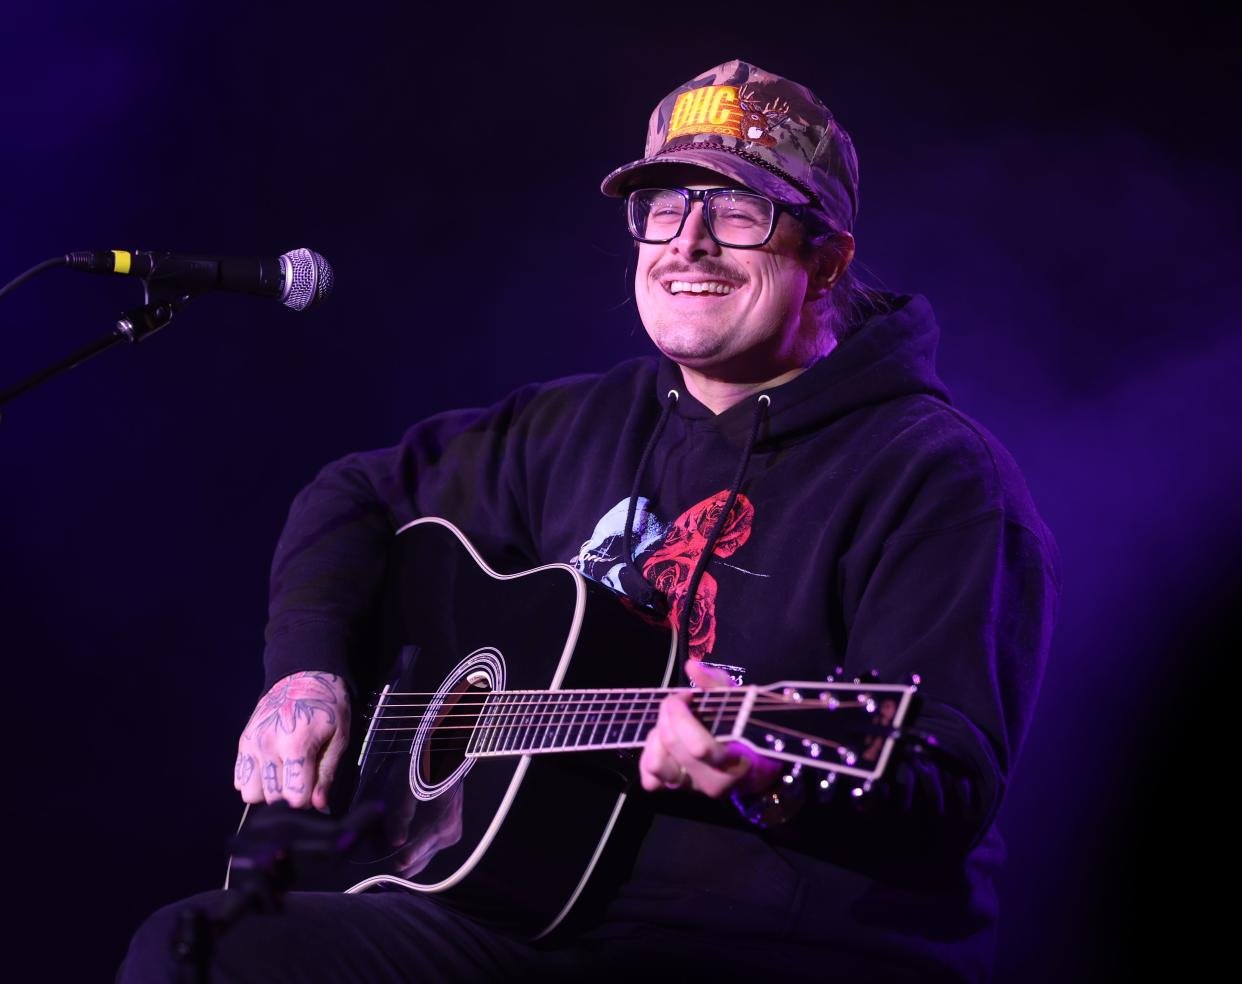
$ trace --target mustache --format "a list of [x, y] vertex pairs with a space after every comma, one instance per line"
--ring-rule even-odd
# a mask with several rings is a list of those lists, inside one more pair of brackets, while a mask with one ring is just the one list
[[730, 267], [713, 261], [705, 260], [691, 264], [669, 264], [653, 269], [650, 275], [653, 279], [661, 280], [668, 278], [675, 278], [681, 274], [712, 278], [735, 283], [745, 282], [746, 278]]

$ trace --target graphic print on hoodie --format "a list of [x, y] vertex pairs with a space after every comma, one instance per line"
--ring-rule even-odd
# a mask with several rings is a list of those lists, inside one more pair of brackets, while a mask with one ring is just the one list
[[[637, 498], [634, 535], [636, 555], [645, 579], [668, 600], [668, 624], [678, 626], [686, 606], [690, 579], [730, 494], [726, 488], [695, 504], [666, 526], [650, 513], [648, 498]], [[624, 566], [624, 528], [629, 499], [622, 499], [603, 516], [570, 564], [582, 573], [626, 595], [620, 574]], [[691, 607], [689, 657], [726, 670], [737, 684], [743, 683], [745, 668], [712, 663], [708, 660], [716, 644], [717, 583], [710, 570], [704, 570]], [[717, 563], [739, 550], [750, 538], [755, 514], [754, 505], [740, 492], [716, 542], [711, 561]]]

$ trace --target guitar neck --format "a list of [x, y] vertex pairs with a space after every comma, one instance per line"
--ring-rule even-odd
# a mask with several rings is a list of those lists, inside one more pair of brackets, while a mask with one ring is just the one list
[[[711, 690], [677, 688], [492, 692], [475, 705], [474, 716], [473, 730], [466, 747], [466, 756], [476, 758], [571, 751], [639, 749], [658, 720], [659, 704], [671, 694], [690, 694], [690, 709], [716, 738], [734, 738], [754, 701], [756, 687]], [[453, 716], [471, 713], [458, 704]]]
[[915, 686], [856, 682], [852, 683], [785, 682], [781, 684], [700, 690], [691, 688], [523, 690], [420, 693], [382, 692], [363, 749], [363, 759], [374, 740], [382, 753], [410, 754], [410, 742], [431, 754], [470, 759], [580, 751], [638, 749], [657, 722], [660, 703], [670, 695], [684, 695], [691, 710], [715, 739], [743, 741], [769, 756], [866, 780], [879, 776], [903, 721]]

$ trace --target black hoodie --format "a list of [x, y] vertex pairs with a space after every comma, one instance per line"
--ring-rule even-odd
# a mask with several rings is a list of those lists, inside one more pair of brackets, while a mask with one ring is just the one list
[[[996, 910], [990, 875], [1004, 855], [993, 821], [1033, 707], [1049, 644], [1059, 584], [1058, 553], [1010, 456], [990, 434], [952, 407], [933, 367], [938, 328], [924, 298], [891, 296], [842, 345], [791, 381], [715, 415], [687, 392], [678, 366], [667, 360], [633, 359], [608, 373], [524, 387], [489, 409], [444, 413], [413, 426], [394, 448], [350, 456], [329, 466], [296, 498], [274, 558], [265, 685], [297, 670], [319, 669], [352, 678], [393, 531], [418, 516], [439, 515], [457, 524], [500, 570], [560, 560], [633, 596], [640, 574], [682, 609], [690, 570], [743, 462], [738, 498], [693, 596], [689, 652], [750, 683], [823, 678], [839, 665], [851, 676], [876, 669], [884, 680], [921, 677], [921, 726], [939, 741], [939, 753], [903, 760], [860, 810], [852, 800], [810, 801], [793, 823], [763, 831], [746, 826], [731, 805], [684, 792], [650, 798], [657, 809], [632, 876], [609, 908], [605, 934], [676, 930], [867, 955], [981, 980], [990, 966]], [[638, 481], [630, 566], [623, 553], [626, 508], [641, 456], [669, 400], [676, 400]], [[758, 439], [744, 455], [757, 418]]]

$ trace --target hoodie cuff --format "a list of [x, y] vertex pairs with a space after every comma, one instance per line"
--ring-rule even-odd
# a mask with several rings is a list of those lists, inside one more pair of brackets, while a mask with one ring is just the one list
[[312, 620], [295, 624], [270, 634], [264, 650], [264, 694], [282, 678], [297, 672], [312, 671], [336, 674], [343, 679], [351, 696], [357, 695], [350, 668], [348, 655], [350, 633], [344, 625], [328, 620]]

